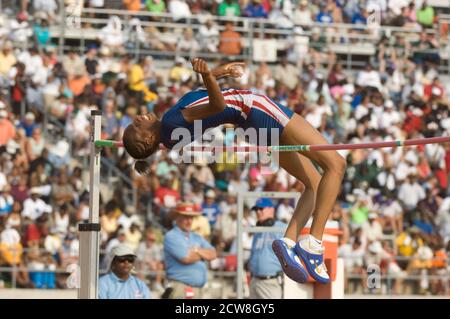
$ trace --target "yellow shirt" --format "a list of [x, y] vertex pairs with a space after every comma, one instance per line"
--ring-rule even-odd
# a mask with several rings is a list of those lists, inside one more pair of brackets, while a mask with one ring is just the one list
[[191, 71], [187, 68], [182, 66], [174, 66], [170, 71], [169, 77], [171, 78], [169, 79], [175, 82], [183, 82], [187, 80], [188, 80], [191, 75]]
[[197, 233], [203, 237], [208, 240], [210, 235], [211, 235], [211, 228], [208, 219], [204, 216], [199, 215], [201, 216], [195, 216], [192, 223], [191, 230], [192, 231]]
[[144, 75], [144, 71], [142, 67], [138, 64], [134, 64], [131, 68], [129, 72], [128, 78], [129, 82], [129, 87], [131, 90], [138, 91], [142, 91], [146, 88], [145, 85], [144, 79], [145, 79]]
[[12, 54], [11, 53], [5, 56], [3, 52], [0, 52], [0, 74], [3, 76], [7, 76], [9, 72], [12, 67], [16, 62], [17, 61], [14, 55]]
[[419, 247], [423, 246], [423, 240], [419, 238], [415, 243], [413, 240], [406, 232], [402, 232], [396, 239], [396, 243], [398, 248], [398, 251], [401, 256], [408, 257], [412, 256], [416, 251]]
[[13, 264], [17, 265], [20, 264], [21, 259], [23, 251], [23, 247], [20, 243], [9, 245], [5, 243], [0, 243], [0, 263], [4, 262], [8, 265], [13, 265]]

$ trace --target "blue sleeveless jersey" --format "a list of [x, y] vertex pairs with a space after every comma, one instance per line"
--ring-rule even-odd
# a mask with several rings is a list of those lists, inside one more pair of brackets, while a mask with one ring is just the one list
[[[272, 100], [266, 96], [255, 94], [250, 91], [246, 90], [227, 89], [222, 91], [226, 105], [225, 109], [221, 112], [213, 115], [201, 120], [201, 131], [194, 131], [194, 123], [189, 123], [184, 119], [181, 110], [199, 105], [210, 103], [207, 90], [200, 90], [188, 92], [170, 109], [165, 113], [162, 119], [161, 141], [166, 147], [171, 149], [176, 145], [180, 147], [184, 146], [201, 137], [207, 129], [216, 127], [225, 124], [231, 124], [244, 129], [254, 128], [258, 132], [262, 132], [258, 129], [265, 129], [266, 135], [264, 138], [259, 137], [258, 144], [266, 146], [271, 145], [272, 133], [271, 129], [276, 130], [279, 137], [293, 115], [292, 111], [286, 107]], [[188, 130], [190, 134], [189, 141], [182, 141], [181, 130], [176, 131], [179, 127]]]

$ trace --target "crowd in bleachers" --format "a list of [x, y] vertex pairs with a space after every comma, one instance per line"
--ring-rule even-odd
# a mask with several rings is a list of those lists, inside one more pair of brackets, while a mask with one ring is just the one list
[[[13, 2], [0, 21], [0, 267], [17, 266], [14, 280], [18, 287], [66, 288], [66, 267], [78, 260], [77, 224], [88, 218], [88, 169], [84, 160], [89, 153], [90, 109], [103, 110], [102, 138], [119, 140], [125, 128], [136, 115], [152, 112], [161, 117], [184, 93], [201, 86], [200, 79], [192, 72], [189, 62], [179, 56], [164, 77], [156, 59], [144, 55], [136, 59], [126, 53], [126, 45], [114, 38], [115, 17], [107, 29], [99, 31], [99, 43], [90, 46], [81, 54], [72, 50], [58, 57], [47, 27], [58, 19], [56, 1], [21, 1], [19, 10]], [[275, 15], [285, 15], [305, 30], [312, 21], [366, 23], [367, 13], [379, 5], [384, 23], [399, 26], [407, 26], [411, 23], [430, 29], [413, 41], [400, 34], [394, 37], [381, 34], [376, 53], [362, 70], [346, 70], [331, 52], [316, 44], [332, 41], [333, 33], [311, 32], [307, 58], [299, 61], [292, 50], [280, 52], [278, 63], [257, 63], [251, 73], [247, 66], [244, 76], [236, 80], [222, 80], [220, 86], [244, 88], [267, 95], [302, 115], [332, 143], [352, 143], [440, 136], [450, 134], [449, 101], [450, 88], [439, 72], [440, 57], [438, 49], [447, 39], [438, 36], [436, 16], [424, 0], [420, 5], [403, 1], [367, 1], [364, 7], [360, 1], [268, 1], [238, 2], [231, 0], [217, 1], [111, 1], [111, 7], [172, 13], [175, 20], [204, 11], [224, 16], [232, 15], [270, 18]], [[447, 256], [450, 250], [450, 145], [432, 144], [418, 147], [341, 152], [349, 164], [340, 195], [330, 218], [339, 222], [343, 234], [340, 238], [339, 254], [345, 258], [347, 274], [361, 275], [360, 282], [364, 283], [367, 265], [378, 264], [383, 273], [395, 277], [393, 291], [401, 293], [408, 275], [417, 275], [419, 279], [413, 282], [414, 292], [444, 294], [446, 283], [441, 279], [429, 280], [427, 275], [441, 275], [448, 272]], [[102, 194], [100, 211], [102, 266], [108, 262], [102, 257], [119, 243], [126, 243], [138, 253], [137, 272], [163, 271], [162, 237], [171, 224], [170, 212], [180, 200], [189, 200], [201, 206], [204, 215], [194, 221], [195, 230], [213, 243], [222, 257], [210, 265], [213, 269], [234, 270], [236, 265], [225, 257], [236, 253], [236, 195], [242, 191], [302, 191], [303, 185], [282, 170], [268, 175], [261, 164], [237, 164], [235, 154], [223, 154], [229, 157], [225, 163], [208, 164], [204, 159], [191, 164], [176, 164], [177, 154], [161, 150], [152, 158], [150, 177], [140, 176], [133, 171], [133, 161], [121, 150], [105, 149], [102, 155], [133, 181], [138, 191], [137, 207], [126, 199], [127, 185], [111, 183]], [[200, 40], [188, 28], [176, 46], [223, 53], [231, 56], [241, 54], [241, 48], [233, 42], [223, 42], [212, 16], [200, 31]], [[158, 36], [159, 28], [137, 31], [160, 50], [176, 50]], [[277, 204], [277, 218], [288, 222], [296, 203], [281, 199]], [[244, 225], [253, 225], [257, 222], [249, 208], [253, 204], [246, 201]], [[148, 277], [154, 290], [161, 290], [165, 279], [159, 274]], [[235, 139], [221, 126], [214, 131], [227, 145]], [[0, 284], [10, 286], [13, 279], [11, 272], [1, 271]], [[109, 7], [109, 1], [88, 1], [87, 5], [93, 7]], [[227, 24], [228, 37], [239, 37], [231, 24]], [[247, 253], [251, 245], [251, 238], [246, 236], [243, 243]], [[31, 28], [31, 17], [40, 23]], [[211, 60], [211, 66], [223, 61]]]

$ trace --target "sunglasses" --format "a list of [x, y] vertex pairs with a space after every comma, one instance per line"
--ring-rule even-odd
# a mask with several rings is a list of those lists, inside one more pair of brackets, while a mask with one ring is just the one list
[[130, 255], [131, 256], [125, 256], [115, 257], [115, 260], [120, 263], [125, 263], [123, 262], [128, 261], [130, 263], [134, 263], [135, 259], [135, 257]]

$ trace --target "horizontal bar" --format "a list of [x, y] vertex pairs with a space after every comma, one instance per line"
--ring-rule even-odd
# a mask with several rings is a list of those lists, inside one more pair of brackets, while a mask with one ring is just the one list
[[98, 147], [123, 147], [123, 142], [119, 141], [105, 140], [96, 140], [95, 142], [95, 146]]
[[[291, 145], [269, 146], [188, 146], [183, 149], [185, 151], [190, 151], [194, 152], [198, 151], [203, 152], [211, 151], [244, 152], [280, 152], [303, 151], [319, 151], [342, 150], [371, 149], [393, 147], [415, 146], [420, 145], [442, 143], [450, 142], [450, 136], [444, 136], [440, 137], [424, 138], [406, 140], [402, 140], [379, 142], [348, 144], [329, 144], [307, 145]], [[123, 147], [123, 142], [119, 141], [105, 140], [96, 140], [94, 144], [98, 147]]]

